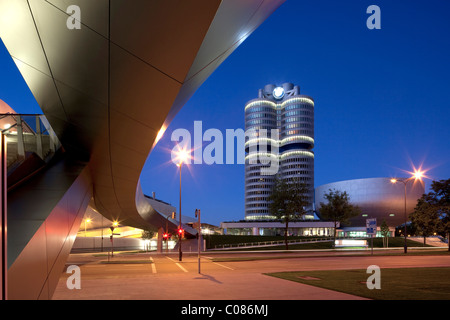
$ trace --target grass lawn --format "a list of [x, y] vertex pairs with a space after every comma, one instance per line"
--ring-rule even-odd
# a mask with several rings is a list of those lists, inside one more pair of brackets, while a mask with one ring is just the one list
[[386, 268], [381, 270], [380, 277], [381, 289], [368, 289], [366, 283], [367, 279], [371, 274], [366, 273], [366, 269], [346, 270], [307, 271], [270, 273], [266, 275], [306, 284], [376, 300], [450, 300], [450, 268]]
[[[317, 257], [318, 256], [305, 254], [299, 255], [294, 251], [284, 251], [284, 253], [292, 253], [288, 256], [284, 255], [275, 256], [271, 255], [266, 255], [262, 254], [258, 256], [251, 255], [251, 256], [223, 257], [215, 257], [210, 260], [216, 262], [235, 262], [246, 261], [269, 260], [280, 259], [293, 258], [297, 258], [299, 259], [304, 258]], [[407, 256], [422, 256], [427, 255], [431, 256], [442, 255], [450, 255], [450, 251], [439, 249], [430, 251], [420, 250], [411, 251], [413, 250], [408, 251]], [[375, 251], [373, 256], [379, 255], [380, 256], [405, 256], [404, 251], [395, 252], [391, 252]], [[365, 256], [372, 256], [371, 252], [367, 250], [367, 253], [357, 253], [350, 251], [346, 254], [338, 255], [341, 257], [352, 256], [356, 256], [360, 257]], [[329, 257], [335, 257], [335, 254], [330, 253]], [[320, 257], [325, 257], [328, 255], [325, 254]]]

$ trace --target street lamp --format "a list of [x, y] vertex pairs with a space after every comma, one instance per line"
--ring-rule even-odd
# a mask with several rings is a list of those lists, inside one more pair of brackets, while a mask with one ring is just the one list
[[179, 168], [179, 230], [178, 234], [179, 236], [179, 261], [182, 261], [182, 250], [181, 246], [182, 240], [182, 225], [181, 204], [181, 174], [182, 166], [183, 162], [187, 163], [186, 162], [189, 157], [189, 152], [185, 149], [179, 149], [177, 153], [177, 158], [179, 162], [177, 165]]
[[85, 238], [86, 236], [86, 224], [91, 222], [91, 219], [90, 218], [86, 218], [85, 221]]
[[116, 221], [114, 221], [113, 224], [114, 225], [110, 227], [111, 233], [110, 239], [111, 241], [111, 257], [113, 257], [114, 253], [114, 245], [113, 243], [114, 229], [120, 224]]
[[421, 180], [421, 179], [424, 175], [422, 171], [418, 170], [415, 170], [412, 177], [408, 178], [393, 178], [389, 181], [394, 184], [398, 182], [400, 182], [404, 184], [404, 217], [405, 221], [404, 232], [404, 252], [406, 255], [407, 251], [407, 213], [406, 208], [407, 194], [406, 196], [407, 183], [410, 181], [416, 181], [417, 179]]
[[0, 227], [0, 284], [1, 287], [0, 292], [0, 300], [7, 300], [7, 280], [8, 276], [7, 261], [7, 196], [7, 138], [4, 132], [6, 130], [0, 130], [0, 182], [0, 218], [1, 222]]
[[200, 275], [201, 271], [200, 263], [201, 241], [201, 220], [200, 216], [201, 214], [200, 209], [196, 209], [195, 212], [195, 217], [198, 217], [198, 272]]

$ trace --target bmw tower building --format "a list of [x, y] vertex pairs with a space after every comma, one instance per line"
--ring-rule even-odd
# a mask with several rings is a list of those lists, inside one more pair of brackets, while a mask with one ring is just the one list
[[[245, 180], [245, 220], [269, 220], [275, 218], [270, 215], [268, 198], [271, 193], [276, 177], [289, 182], [297, 179], [306, 184], [309, 191], [307, 196], [310, 204], [306, 209], [308, 217], [313, 218], [314, 184], [314, 154], [312, 150], [314, 146], [314, 101], [311, 97], [300, 94], [300, 88], [290, 83], [285, 83], [280, 86], [270, 84], [259, 90], [258, 98], [249, 101], [245, 106], [245, 128], [248, 139], [246, 143]], [[260, 169], [269, 164], [261, 161], [253, 161], [263, 152], [269, 153], [277, 158], [279, 166], [276, 174], [266, 174]], [[258, 148], [249, 147], [250, 143], [257, 140]], [[264, 141], [268, 142], [266, 147], [262, 149], [260, 143]], [[268, 152], [274, 149], [278, 152]]]

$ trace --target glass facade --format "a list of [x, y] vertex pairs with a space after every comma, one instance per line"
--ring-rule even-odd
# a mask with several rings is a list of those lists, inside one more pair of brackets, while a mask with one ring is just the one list
[[[254, 131], [255, 135], [249, 139], [260, 139], [268, 145], [264, 150], [259, 146], [251, 150], [246, 143], [245, 182], [245, 220], [268, 220], [273, 219], [268, 210], [268, 198], [273, 187], [276, 176], [287, 181], [298, 179], [306, 184], [309, 190], [308, 197], [311, 204], [306, 208], [308, 212], [312, 212], [312, 206], [314, 199], [314, 154], [312, 150], [314, 146], [314, 102], [312, 98], [300, 94], [300, 88], [288, 82], [280, 86], [268, 85], [259, 90], [258, 98], [248, 102], [245, 107], [245, 128], [246, 132]], [[278, 151], [275, 156], [279, 165], [277, 175], [266, 175], [262, 173], [262, 168], [267, 167], [267, 163], [256, 160], [262, 154], [266, 155], [275, 144]], [[272, 137], [270, 132], [274, 129], [278, 131], [277, 137]], [[267, 130], [265, 135], [260, 134], [262, 128]]]
[[[227, 228], [226, 234], [231, 235], [249, 235], [272, 236], [283, 236], [286, 230], [282, 227], [277, 228], [273, 227], [261, 227], [256, 230], [252, 228], [234, 228], [230, 227], [232, 228]], [[288, 229], [289, 236], [333, 236], [333, 228], [325, 227], [293, 227]]]

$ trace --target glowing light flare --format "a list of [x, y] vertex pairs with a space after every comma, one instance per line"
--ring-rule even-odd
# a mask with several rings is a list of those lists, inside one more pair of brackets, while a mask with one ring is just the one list
[[414, 172], [414, 178], [417, 179], [421, 179], [423, 177], [423, 173], [421, 171], [418, 171]]
[[429, 178], [425, 173], [429, 170], [426, 170], [422, 169], [422, 164], [419, 168], [415, 168], [413, 164], [413, 172], [408, 172], [407, 170], [407, 173], [411, 175], [411, 178], [409, 179], [414, 179], [415, 181], [419, 180], [420, 181], [425, 178], [429, 179]]
[[185, 164], [190, 164], [192, 159], [191, 154], [191, 150], [187, 150], [186, 148], [180, 148], [179, 146], [178, 150], [174, 151], [175, 158], [172, 160], [175, 164], [179, 166], [184, 163]]
[[417, 180], [421, 181], [425, 178], [429, 179], [429, 178], [425, 173], [429, 170], [423, 170], [421, 165], [417, 170], [413, 164], [413, 171], [403, 171], [410, 175], [410, 177], [405, 179], [392, 178], [391, 177], [390, 182], [394, 184], [400, 181], [402, 182], [410, 180], [414, 180], [414, 184]]

